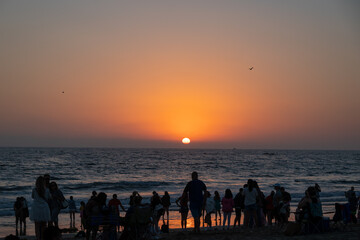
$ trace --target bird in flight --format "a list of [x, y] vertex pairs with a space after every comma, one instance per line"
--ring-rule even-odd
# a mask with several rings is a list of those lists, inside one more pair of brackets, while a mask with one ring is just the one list
[[253, 70], [253, 67], [250, 67], [249, 70]]

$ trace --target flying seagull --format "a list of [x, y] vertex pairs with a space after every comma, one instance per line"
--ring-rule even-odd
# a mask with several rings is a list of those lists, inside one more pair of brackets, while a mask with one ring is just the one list
[[253, 70], [253, 67], [250, 67], [249, 70]]

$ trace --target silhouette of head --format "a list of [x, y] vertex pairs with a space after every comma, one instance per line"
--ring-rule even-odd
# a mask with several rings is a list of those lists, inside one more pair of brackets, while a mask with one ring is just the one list
[[198, 174], [195, 170], [192, 174], [192, 180], [197, 180], [198, 178]]

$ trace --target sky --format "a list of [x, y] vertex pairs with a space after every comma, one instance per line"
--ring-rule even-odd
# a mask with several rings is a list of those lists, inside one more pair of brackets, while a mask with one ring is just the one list
[[[1, 0], [0, 8], [0, 147], [135, 147], [281, 149], [360, 149], [360, 2], [353, 0], [286, 1], [282, 0], [224, 1], [205, 0], [187, 1], [158, 0], [150, 1], [23, 1]], [[180, 140], [185, 137], [191, 138], [191, 144], [183, 145]]]

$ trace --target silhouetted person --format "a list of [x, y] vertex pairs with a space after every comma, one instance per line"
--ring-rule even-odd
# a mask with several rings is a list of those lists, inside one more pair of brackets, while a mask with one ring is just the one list
[[69, 207], [70, 221], [70, 228], [75, 228], [75, 220], [76, 204], [74, 200], [73, 201], [73, 196], [70, 196], [70, 200], [68, 202], [69, 206], [67, 207]]
[[[120, 216], [120, 212], [119, 207], [120, 206], [123, 211], [126, 212], [126, 211], [121, 202], [117, 197], [117, 194], [113, 194], [113, 198], [109, 201], [108, 205], [111, 212], [117, 216]], [[118, 226], [118, 230], [120, 230], [120, 226]]]
[[36, 182], [36, 186], [32, 191], [32, 195], [33, 201], [30, 212], [30, 220], [34, 221], [35, 223], [35, 231], [37, 240], [42, 240], [43, 238], [43, 233], [46, 226], [46, 223], [50, 221], [51, 219], [49, 206], [47, 202], [50, 198], [50, 194], [48, 189], [45, 186], [45, 181], [43, 176], [41, 176], [37, 178]]
[[161, 199], [161, 201], [165, 211], [163, 215], [163, 223], [165, 220], [165, 212], [167, 215], [167, 226], [169, 223], [169, 208], [171, 204], [170, 197], [170, 196], [166, 190], [164, 193], [164, 195]]
[[230, 189], [226, 189], [225, 194], [225, 195], [222, 200], [222, 204], [223, 216], [223, 229], [225, 229], [226, 222], [227, 220], [228, 224], [227, 228], [229, 231], [231, 215], [233, 211], [234, 206], [234, 202], [232, 193]]
[[25, 205], [27, 210], [27, 204], [23, 201], [27, 201], [22, 197], [17, 197], [16, 201], [14, 204], [14, 208], [16, 220], [16, 234], [18, 237], [18, 226], [20, 221], [20, 235], [25, 235], [26, 229], [26, 216], [27, 218], [25, 207]]
[[96, 235], [99, 228], [100, 223], [96, 224], [95, 222], [92, 222], [92, 219], [95, 219], [100, 217], [103, 216], [106, 211], [105, 208], [106, 200], [107, 196], [104, 192], [100, 192], [96, 197], [90, 199], [86, 205], [85, 208], [85, 214], [86, 218], [85, 222], [86, 234], [86, 239], [89, 240], [91, 234], [91, 238], [94, 240], [96, 239]]
[[176, 202], [177, 206], [181, 207], [180, 208], [179, 212], [181, 213], [181, 225], [182, 229], [186, 229], [187, 227], [187, 218], [189, 209], [188, 206], [189, 197], [188, 199], [188, 193], [184, 192], [183, 192], [182, 196], [177, 199]]
[[206, 186], [202, 181], [198, 179], [198, 173], [193, 171], [192, 176], [192, 181], [188, 182], [184, 190], [184, 192], [189, 193], [190, 206], [190, 210], [194, 219], [194, 231], [196, 232], [200, 232], [200, 223], [201, 211], [203, 207], [203, 194], [206, 190]]
[[243, 188], [240, 188], [238, 193], [237, 194], [234, 199], [235, 209], [235, 213], [236, 215], [234, 221], [234, 228], [238, 222], [238, 226], [240, 226], [241, 218], [241, 212], [243, 208], [244, 202], [244, 197], [242, 196], [243, 190]]
[[50, 203], [51, 217], [51, 223], [53, 223], [57, 228], [58, 226], [58, 216], [62, 207], [62, 203], [65, 199], [62, 192], [61, 191], [58, 187], [56, 181], [55, 183], [54, 181], [50, 183], [50, 189], [51, 199]]

